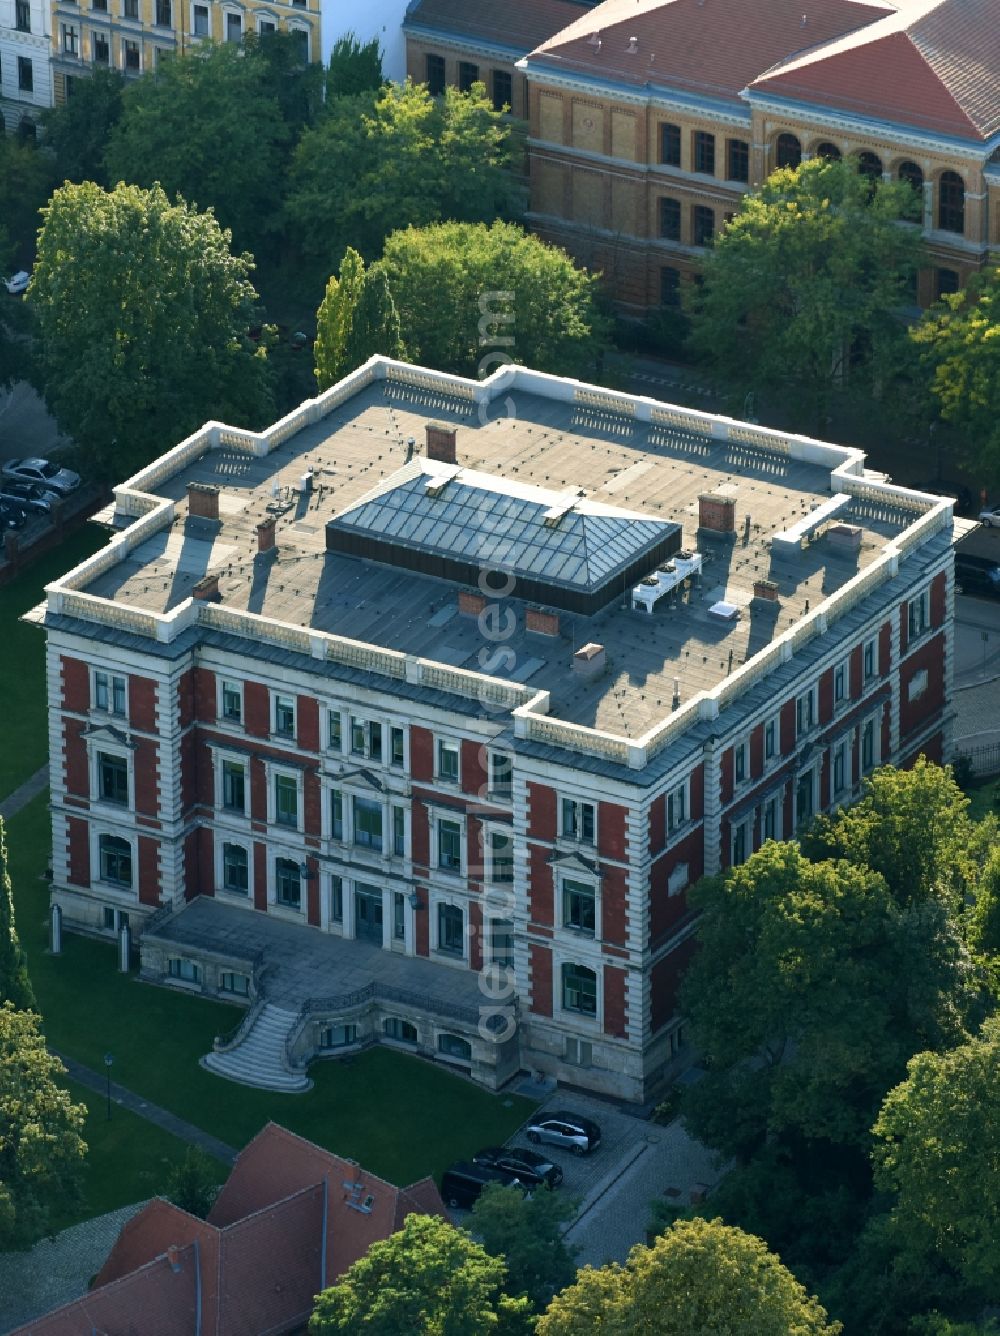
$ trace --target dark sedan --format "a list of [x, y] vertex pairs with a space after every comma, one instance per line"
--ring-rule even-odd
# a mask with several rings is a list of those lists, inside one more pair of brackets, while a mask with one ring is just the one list
[[472, 1162], [481, 1166], [498, 1168], [515, 1175], [527, 1187], [536, 1187], [545, 1184], [552, 1188], [558, 1187], [563, 1180], [563, 1170], [542, 1154], [531, 1149], [518, 1147], [490, 1147], [477, 1152]]

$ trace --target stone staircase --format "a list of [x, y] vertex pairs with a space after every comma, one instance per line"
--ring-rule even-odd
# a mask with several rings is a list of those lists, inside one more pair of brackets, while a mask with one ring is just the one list
[[283, 1093], [303, 1093], [313, 1086], [306, 1074], [290, 1072], [285, 1064], [285, 1042], [298, 1016], [298, 1012], [266, 1002], [247, 1032], [242, 1035], [234, 1046], [223, 1051], [213, 1051], [200, 1060], [203, 1067], [220, 1076], [245, 1085]]

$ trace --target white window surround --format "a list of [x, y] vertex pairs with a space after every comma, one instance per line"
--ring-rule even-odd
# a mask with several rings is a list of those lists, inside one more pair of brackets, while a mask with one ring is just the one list
[[[120, 670], [107, 667], [97, 666], [91, 668], [91, 708], [92, 712], [108, 719], [127, 719], [129, 704], [129, 675]], [[102, 707], [98, 702], [98, 677], [105, 679], [108, 704]], [[115, 682], [124, 683], [123, 702], [123, 710], [116, 710], [114, 706], [117, 693], [115, 689]]]
[[[285, 690], [278, 690], [269, 688], [270, 733], [273, 738], [282, 739], [292, 743], [296, 743], [298, 728], [297, 701], [297, 693]], [[279, 731], [277, 727], [277, 711], [279, 699], [283, 702], [291, 704], [292, 712], [292, 727], [291, 732]]]
[[833, 706], [835, 714], [847, 708], [851, 702], [851, 686], [850, 657], [844, 659], [834, 666], [833, 673]]
[[[113, 898], [119, 904], [134, 904], [139, 902], [139, 872], [137, 854], [137, 833], [128, 829], [121, 829], [96, 821], [91, 821], [89, 828], [90, 870], [91, 887], [99, 890], [103, 898]], [[111, 836], [125, 840], [130, 846], [132, 882], [131, 887], [125, 887], [115, 882], [103, 881], [101, 874], [100, 841], [102, 836]]]
[[[558, 793], [558, 830], [560, 838], [576, 844], [582, 844], [588, 847], [596, 847], [598, 840], [598, 802], [591, 800], [578, 798]], [[592, 836], [584, 835], [584, 808], [590, 808], [592, 815], [590, 821], [592, 828]], [[567, 804], [572, 804], [574, 811], [574, 828], [567, 829], [566, 808]]]
[[[392, 856], [393, 831], [392, 822], [392, 806], [403, 806], [405, 815], [405, 856], [409, 856], [410, 847], [410, 815], [408, 805], [399, 802], [398, 795], [380, 793], [362, 785], [354, 785], [324, 776], [321, 781], [321, 835], [324, 840], [334, 841], [338, 848], [350, 846], [361, 854], [379, 858]], [[383, 847], [381, 852], [365, 846], [355, 846], [354, 841], [354, 798], [359, 798], [378, 803], [382, 810], [382, 833]], [[335, 791], [340, 793], [342, 802], [342, 835], [334, 838], [332, 815], [332, 795]]]
[[[99, 736], [90, 735], [86, 737], [90, 783], [91, 801], [97, 811], [110, 811], [135, 813], [135, 799], [134, 748], [129, 744]], [[128, 802], [124, 805], [102, 799], [100, 795], [100, 765], [99, 758], [103, 754], [125, 760], [127, 769]]]
[[926, 693], [929, 683], [929, 674], [927, 669], [921, 669], [910, 678], [907, 687], [907, 700], [911, 703], [919, 699]]
[[734, 791], [746, 786], [750, 781], [750, 746], [748, 736], [733, 744], [733, 777]]
[[862, 682], [866, 683], [875, 679], [879, 676], [879, 660], [878, 635], [866, 638], [862, 645]]
[[930, 634], [933, 629], [930, 617], [930, 591], [928, 586], [907, 600], [908, 647]]
[[304, 33], [307, 39], [307, 60], [312, 60], [312, 28], [310, 24], [301, 20], [291, 19], [286, 21], [286, 31], [290, 33], [295, 32], [299, 32]]
[[796, 738], [799, 739], [806, 736], [818, 727], [819, 723], [818, 710], [818, 683], [814, 683], [795, 697], [796, 709]]
[[[213, 748], [213, 777], [214, 803], [216, 818], [228, 822], [238, 823], [242, 826], [248, 824], [250, 819], [250, 758], [246, 753]], [[237, 809], [226, 807], [224, 803], [224, 766], [226, 762], [242, 766], [244, 770], [244, 809], [241, 814]]]
[[[461, 787], [462, 771], [461, 740], [454, 737], [435, 734], [434, 739], [434, 778], [436, 783], [457, 788]], [[453, 776], [444, 775], [441, 764], [443, 748], [450, 754], [454, 752], [455, 772]]]
[[[555, 879], [557, 896], [556, 917], [558, 928], [574, 940], [601, 941], [602, 910], [600, 878], [590, 877], [571, 870], [564, 872], [560, 871]], [[592, 932], [568, 923], [566, 916], [566, 882], [572, 883], [591, 892], [593, 897], [594, 915], [594, 928]]]
[[[584, 1026], [596, 1033], [603, 1033], [603, 983], [604, 973], [598, 954], [591, 957], [579, 950], [554, 944], [552, 955], [553, 975], [553, 1016], [560, 1018], [563, 1024], [574, 1027]], [[595, 1014], [591, 1015], [577, 1011], [565, 1009], [563, 1005], [563, 965], [575, 966], [590, 970], [595, 974], [596, 1000]], [[590, 938], [581, 940], [588, 943]]]
[[776, 713], [763, 722], [763, 742], [762, 746], [764, 771], [766, 772], [770, 765], [780, 763], [781, 753], [781, 741], [780, 714]]
[[748, 814], [732, 825], [730, 833], [730, 862], [732, 866], [739, 866], [746, 862], [753, 853], [753, 834], [754, 820], [752, 814]]
[[[468, 875], [467, 819], [462, 811], [441, 805], [428, 804], [427, 808], [430, 827], [431, 851], [431, 868], [440, 869], [442, 875], [450, 877], [461, 876], [464, 880]], [[441, 868], [439, 861], [439, 824], [442, 820], [457, 822], [460, 829], [460, 869]]]
[[813, 763], [795, 774], [793, 782], [793, 829], [797, 830], [805, 818], [798, 811], [798, 787], [801, 780], [808, 774], [811, 780], [812, 790], [810, 820], [821, 810], [819, 803], [820, 792], [819, 783], [820, 757]]
[[[269, 826], [276, 826], [282, 830], [295, 830], [301, 834], [304, 828], [304, 772], [297, 768], [288, 767], [266, 759], [265, 764], [267, 802], [267, 822]], [[295, 779], [297, 801], [296, 808], [296, 823], [294, 827], [276, 821], [276, 804], [275, 781], [278, 776]]]
[[[783, 837], [784, 803], [784, 786], [778, 791], [772, 793], [766, 797], [759, 807], [760, 839], [762, 845], [768, 839], [780, 841]], [[767, 832], [766, 827], [767, 807], [773, 803], [774, 827], [773, 832]]]
[[[460, 896], [431, 890], [428, 897], [429, 901], [427, 912], [430, 916], [430, 946], [432, 954], [439, 960], [466, 963], [469, 957], [470, 927], [469, 902]], [[450, 949], [441, 949], [439, 937], [439, 912], [442, 907], [449, 907], [459, 910], [463, 915], [462, 949], [460, 954]]]
[[665, 829], [667, 842], [687, 829], [691, 822], [690, 784], [691, 780], [689, 775], [679, 784], [672, 785], [663, 797]]
[[[219, 725], [243, 729], [245, 721], [245, 708], [244, 685], [242, 681], [235, 678], [226, 677], [220, 674], [216, 679], [216, 720]], [[233, 717], [226, 714], [224, 705], [227, 688], [239, 695], [239, 718]]]
[[668, 876], [667, 885], [668, 897], [673, 897], [679, 894], [690, 885], [690, 872], [689, 863], [678, 863]]
[[[214, 869], [215, 893], [229, 901], [252, 908], [254, 901], [254, 861], [253, 844], [248, 840], [233, 836], [221, 831], [222, 838], [217, 838], [213, 841], [214, 849]], [[228, 890], [224, 887], [224, 848], [225, 844], [236, 845], [245, 850], [247, 854], [248, 886], [246, 893]]]
[[[489, 748], [487, 752], [487, 791], [491, 800], [506, 804], [513, 802], [514, 757], [512, 753], [498, 749]], [[494, 765], [495, 758], [508, 762], [510, 779], [510, 792], [493, 788]]]
[[482, 869], [483, 879], [491, 884], [502, 888], [513, 886], [513, 881], [498, 881], [494, 875], [493, 860], [493, 835], [504, 836], [511, 841], [512, 849], [513, 875], [515, 880], [517, 875], [517, 845], [513, 828], [509, 823], [484, 819], [481, 822], [482, 850]]
[[300, 902], [298, 908], [277, 902], [277, 880], [276, 867], [278, 859], [287, 858], [301, 868], [305, 861], [304, 850], [290, 845], [275, 844], [269, 841], [267, 848], [266, 877], [267, 881], [266, 894], [268, 912], [289, 915], [297, 919], [305, 917], [307, 911], [308, 889], [310, 883], [305, 876], [300, 874]]

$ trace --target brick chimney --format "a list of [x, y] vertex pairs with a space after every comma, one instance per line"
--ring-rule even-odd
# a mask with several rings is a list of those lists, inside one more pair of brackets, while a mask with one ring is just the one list
[[526, 611], [526, 632], [553, 637], [558, 637], [560, 633], [560, 623], [558, 613], [543, 609], [529, 607]]
[[426, 448], [427, 458], [441, 462], [452, 464], [457, 464], [456, 438], [456, 428], [441, 424], [427, 423], [426, 428]]
[[727, 534], [735, 534], [735, 497], [728, 496], [716, 492], [700, 494], [698, 498], [699, 506], [699, 530]]
[[779, 585], [774, 581], [766, 579], [759, 579], [754, 581], [753, 590], [753, 598], [770, 601], [778, 601], [779, 589]]
[[220, 600], [219, 585], [219, 574], [209, 574], [202, 577], [195, 585], [193, 591], [193, 597], [199, 600], [216, 602]]
[[193, 482], [189, 482], [187, 486], [187, 492], [189, 516], [218, 521], [219, 517], [219, 488], [215, 485]]
[[256, 525], [258, 555], [275, 550], [275, 534], [276, 522], [273, 516]]
[[460, 590], [458, 597], [458, 609], [460, 614], [477, 617], [484, 611], [487, 605], [486, 597], [482, 593], [465, 590]]

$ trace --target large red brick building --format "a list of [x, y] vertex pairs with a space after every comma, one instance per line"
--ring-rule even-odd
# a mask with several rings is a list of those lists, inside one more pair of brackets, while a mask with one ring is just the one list
[[[512, 110], [529, 121], [530, 225], [604, 276], [620, 304], [639, 312], [677, 301], [680, 289], [743, 196], [776, 168], [816, 155], [858, 155], [864, 171], [909, 182], [921, 200], [921, 223], [931, 262], [920, 278], [918, 297], [925, 303], [964, 284], [972, 272], [1000, 255], [1000, 30], [994, 0], [637, 0], [607, 0], [595, 6], [548, 0], [532, 23], [517, 24], [518, 7], [451, 0], [417, 0], [406, 20], [410, 77], [432, 83], [513, 80]], [[524, 52], [509, 31], [519, 26]]]
[[685, 1060], [675, 990], [694, 944], [688, 887], [855, 797], [874, 765], [949, 755], [953, 585], [951, 503], [885, 483], [856, 451], [511, 367], [476, 383], [377, 359], [261, 435], [211, 424], [115, 491], [110, 544], [50, 587], [34, 617], [47, 631], [55, 904], [69, 927], [113, 937], [125, 921], [140, 940], [145, 977], [251, 1003], [240, 1045], [279, 1025], [275, 1064], [293, 1076], [314, 1055], [379, 1040], [452, 1063], [494, 1088], [523, 1068], [638, 1101]]

